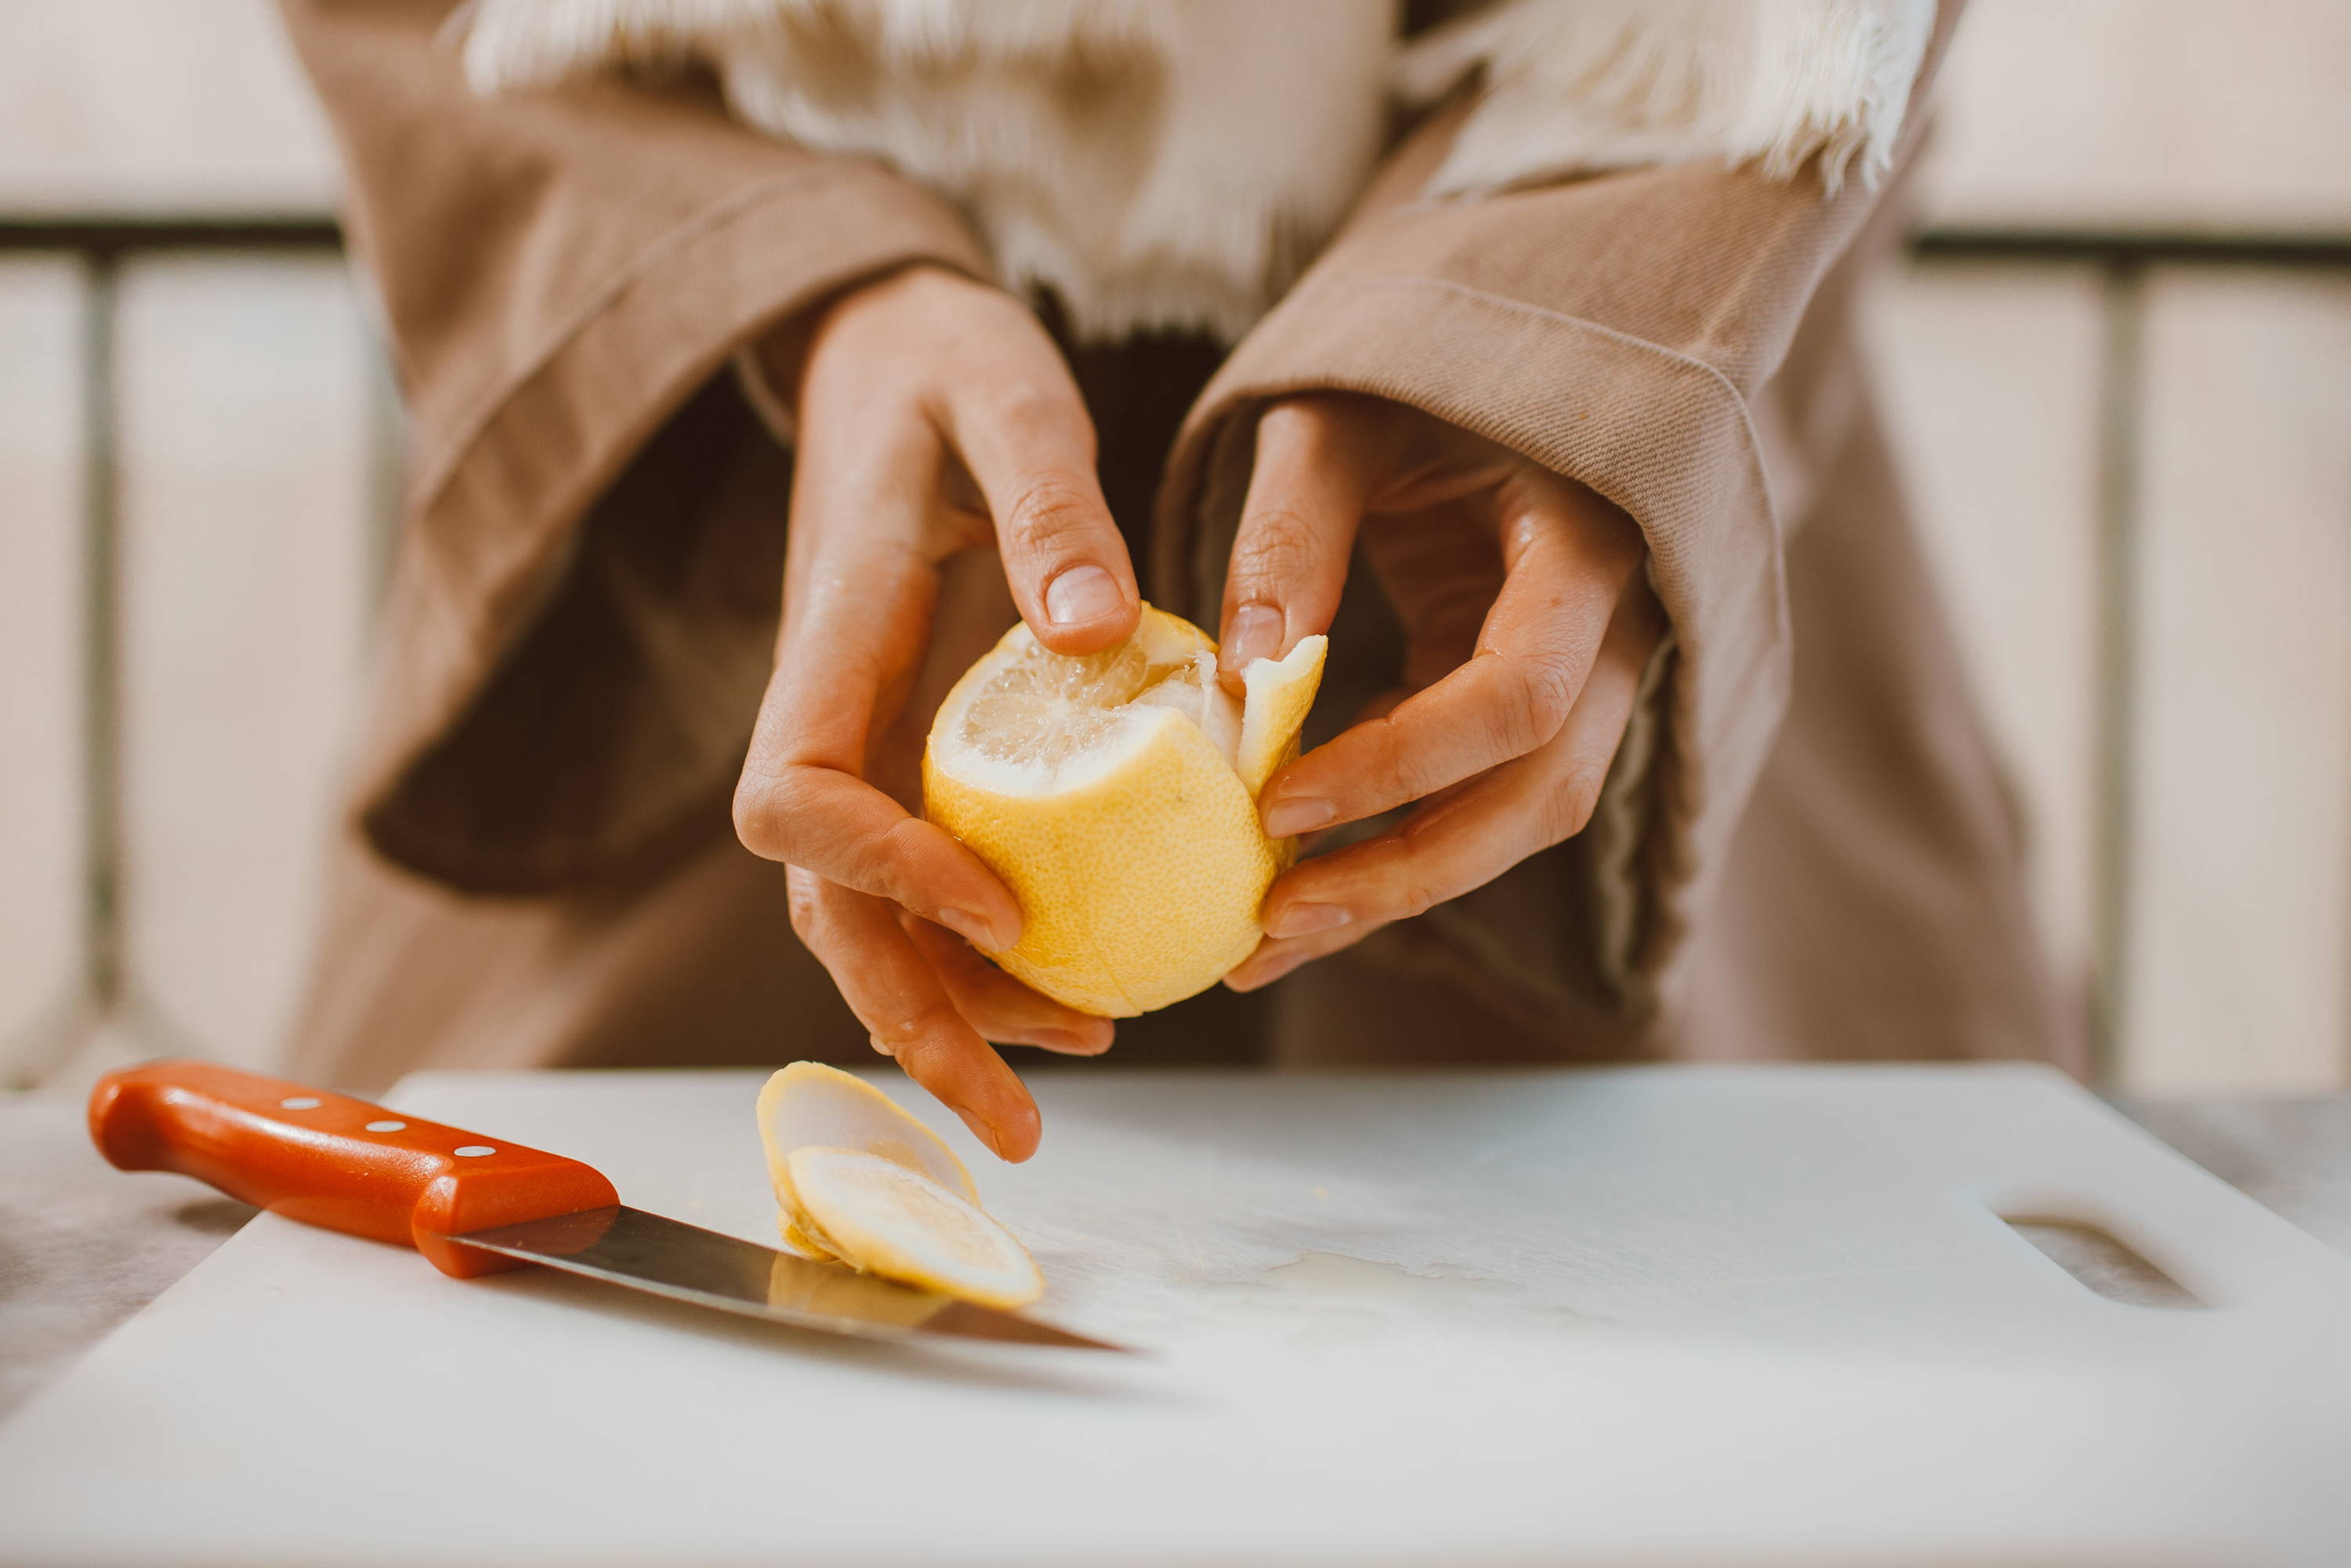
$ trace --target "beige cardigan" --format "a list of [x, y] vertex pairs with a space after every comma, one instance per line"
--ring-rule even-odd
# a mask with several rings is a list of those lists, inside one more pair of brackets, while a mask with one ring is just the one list
[[[1182, 612], [1212, 613], [1259, 404], [1292, 389], [1348, 387], [1405, 401], [1503, 442], [1623, 504], [1645, 529], [1673, 635], [1593, 829], [1477, 892], [1281, 983], [1270, 1028], [1286, 1060], [2074, 1055], [2024, 914], [2017, 828], [1903, 511], [1848, 329], [1853, 277], [1884, 243], [1882, 189], [1704, 160], [1550, 179], [1492, 194], [1430, 198], [1479, 100], [1472, 89], [1404, 133], [1329, 244], [1227, 357], [1183, 419], [1150, 526], [1149, 596]], [[787, 455], [753, 418], [726, 368], [739, 349], [857, 280], [914, 259], [994, 277], [997, 260], [963, 210], [872, 158], [799, 147], [743, 125], [698, 76], [650, 84], [599, 74], [488, 98], [471, 90], [443, 33], [445, 0], [286, 0], [294, 37], [334, 120], [350, 174], [350, 239], [379, 287], [413, 416], [414, 465], [379, 702], [356, 791], [364, 846], [345, 871], [301, 1047], [316, 1070], [363, 1082], [418, 1061], [751, 1060], [811, 1052], [778, 1039], [772, 1009], [797, 997], [839, 1023], [816, 981], [685, 984], [694, 966], [773, 966], [789, 938], [767, 868], [726, 860], [722, 802], [750, 729], [772, 644]], [[1075, 357], [1100, 417], [1186, 391], [1212, 361], [1175, 343]], [[691, 1013], [690, 993], [737, 997], [688, 1029], [612, 1033], [655, 993]], [[1343, 613], [1333, 646], [1376, 664], [1385, 630], [1376, 604]], [[699, 925], [663, 904], [700, 877], [734, 913]], [[1147, 495], [1159, 465], [1146, 441], [1113, 497]], [[1910, 95], [1923, 95], [1954, 20], [1946, 4]], [[773, 916], [755, 939], [709, 934]]]

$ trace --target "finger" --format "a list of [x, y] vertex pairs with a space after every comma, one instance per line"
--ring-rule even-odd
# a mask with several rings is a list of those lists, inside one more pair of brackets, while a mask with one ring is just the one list
[[1054, 652], [1075, 654], [1102, 651], [1130, 636], [1139, 622], [1141, 600], [1129, 555], [1095, 476], [1095, 435], [1081, 397], [1050, 342], [1038, 332], [1038, 355], [952, 397], [947, 411], [951, 439], [984, 497], [1015, 601], [1034, 634]]
[[[848, 472], [821, 471], [795, 486], [794, 603], [734, 799], [737, 837], [756, 854], [812, 870], [830, 881], [899, 903], [994, 951], [1017, 942], [1022, 921], [1016, 898], [976, 855], [863, 779], [870, 738], [919, 665], [937, 591], [936, 570], [907, 540], [916, 536], [924, 500], [883, 464]], [[844, 516], [866, 526], [832, 527]]]
[[953, 932], [903, 912], [899, 922], [946, 988], [957, 1009], [982, 1037], [992, 1042], [1028, 1045], [1070, 1055], [1099, 1055], [1112, 1045], [1115, 1030], [1109, 1019], [1077, 1011], [1034, 990], [989, 963]]
[[1282, 770], [1259, 797], [1266, 831], [1278, 838], [1378, 814], [1531, 752], [1556, 737], [1578, 700], [1622, 593], [1643, 558], [1640, 536], [1625, 514], [1582, 486], [1530, 465], [1516, 471], [1499, 490], [1506, 576], [1468, 661], [1379, 720], [1353, 727]]
[[1018, 942], [1023, 921], [1015, 897], [978, 858], [941, 829], [908, 814], [895, 800], [846, 771], [817, 763], [764, 758], [757, 746], [735, 793], [734, 819], [738, 837], [747, 848], [768, 859], [807, 867], [832, 883], [893, 902], [990, 951], [1001, 951]]
[[1352, 924], [1292, 938], [1264, 937], [1256, 950], [1224, 978], [1226, 986], [1237, 991], [1247, 992], [1270, 985], [1306, 963], [1354, 945], [1382, 927], [1384, 923]]
[[1641, 675], [1663, 623], [1644, 584], [1627, 591], [1625, 609], [1611, 628], [1577, 705], [1555, 737], [1533, 752], [1489, 771], [1416, 813], [1397, 831], [1303, 863], [1283, 876], [1269, 894], [1263, 922], [1270, 936], [1283, 940], [1324, 936], [1411, 917], [1491, 880], [1525, 858], [1582, 831], [1592, 816], [1636, 698]]
[[826, 968], [878, 1051], [894, 1058], [909, 1075], [960, 1117], [980, 1141], [1005, 1160], [1024, 1161], [1038, 1146], [1040, 1125], [1036, 1106], [1019, 1079], [965, 1019], [936, 975], [898, 925], [895, 912], [883, 901], [829, 882], [797, 865], [789, 873], [789, 905], [793, 928]]
[[1242, 674], [1254, 659], [1284, 657], [1301, 639], [1327, 631], [1339, 604], [1353, 540], [1371, 483], [1365, 450], [1348, 420], [1353, 402], [1316, 397], [1289, 400], [1276, 404], [1260, 418], [1249, 485], [1230, 558], [1220, 618], [1219, 675], [1238, 695]]

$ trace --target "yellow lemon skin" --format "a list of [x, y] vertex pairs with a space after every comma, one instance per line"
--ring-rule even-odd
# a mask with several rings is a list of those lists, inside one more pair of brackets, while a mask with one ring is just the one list
[[926, 755], [924, 773], [925, 814], [976, 852], [1012, 890], [1027, 919], [1019, 943], [989, 956], [1024, 983], [1080, 1010], [1105, 1017], [1133, 1017], [1210, 988], [1254, 949], [1262, 935], [1258, 916], [1271, 881], [1289, 862], [1289, 843], [1278, 846], [1262, 833], [1254, 800], [1227, 760], [1196, 727], [1171, 716], [1133, 758], [1109, 775], [1072, 791], [1041, 799], [1008, 797], [946, 776]]
[[[942, 737], [969, 690], [977, 690], [1024, 634], [1018, 626], [966, 675], [940, 709], [923, 763], [925, 815], [972, 850], [1014, 892], [1026, 918], [1019, 942], [988, 956], [1031, 988], [1081, 1010], [1104, 1017], [1131, 1017], [1179, 1001], [1213, 985], [1250, 953], [1261, 939], [1260, 911], [1270, 883], [1295, 855], [1293, 841], [1270, 841], [1261, 830], [1252, 786], [1196, 723], [1164, 711], [1147, 738], [1104, 773], [1067, 789], [1036, 795], [999, 792], [941, 766]], [[1243, 766], [1261, 784], [1274, 759], [1295, 751], [1295, 732], [1320, 674], [1320, 638], [1301, 695], [1276, 706], [1290, 734], [1268, 736]], [[1214, 643], [1189, 623], [1146, 606], [1146, 633], [1213, 653]]]

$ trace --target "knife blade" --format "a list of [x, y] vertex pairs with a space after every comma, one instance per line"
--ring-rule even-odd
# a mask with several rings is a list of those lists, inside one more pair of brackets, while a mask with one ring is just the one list
[[613, 1206], [455, 1236], [457, 1243], [707, 1307], [802, 1327], [866, 1337], [894, 1337], [916, 1333], [1000, 1342], [1100, 1350], [1123, 1349], [1012, 1312], [982, 1307], [835, 1265], [797, 1258], [781, 1251], [624, 1206]]
[[622, 1205], [611, 1183], [591, 1166], [404, 1114], [346, 1095], [200, 1061], [162, 1061], [106, 1075], [94, 1089], [88, 1112], [93, 1142], [110, 1163], [124, 1170], [169, 1170], [196, 1177], [232, 1196], [305, 1223], [416, 1249], [444, 1273], [464, 1279], [533, 1263], [695, 1304], [820, 1332], [884, 1339], [922, 1335], [1107, 1351], [1123, 1349], [1017, 1313], [991, 1309], [778, 1250]]

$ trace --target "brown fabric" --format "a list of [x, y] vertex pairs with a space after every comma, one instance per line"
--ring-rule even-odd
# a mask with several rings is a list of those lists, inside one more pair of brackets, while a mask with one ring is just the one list
[[528, 633], [486, 673], [467, 706], [403, 764], [398, 789], [370, 803], [363, 820], [374, 841], [398, 862], [475, 892], [540, 892], [634, 854], [675, 831], [682, 816], [729, 785], [743, 758], [746, 715], [755, 711], [769, 673], [780, 591], [789, 458], [755, 423], [728, 378], [711, 382], [660, 432], [581, 522], [560, 591], [549, 596]]
[[[811, 153], [762, 138], [730, 120], [704, 82], [660, 89], [607, 80], [484, 101], [465, 88], [455, 51], [436, 41], [453, 0], [283, 0], [289, 32], [333, 121], [353, 193], [345, 223], [356, 253], [379, 287], [412, 420], [413, 467], [379, 708], [360, 774], [364, 823], [381, 852], [455, 885], [494, 892], [548, 888], [638, 852], [724, 772], [706, 745], [636, 745], [631, 758], [578, 749], [542, 755], [529, 778], [553, 787], [567, 770], [611, 769], [601, 814], [551, 809], [545, 824], [466, 799], [476, 789], [513, 795], [513, 748], [466, 749], [498, 727], [465, 719], [521, 641], [550, 628], [546, 604], [567, 588], [581, 523], [601, 495], [611, 526], [644, 537], [693, 504], [652, 484], [611, 495], [616, 478], [742, 344], [845, 285], [910, 261], [927, 260], [984, 277], [987, 259], [948, 205], [867, 160]], [[625, 667], [663, 662], [614, 630], [590, 656], [629, 688], [618, 703], [644, 713], [681, 686]], [[661, 619], [686, 623], [702, 606], [679, 599]], [[702, 737], [702, 714], [655, 721]]]
[[[465, 894], [388, 863], [362, 840], [345, 841], [335, 857], [317, 974], [296, 1032], [292, 1071], [302, 1079], [373, 1093], [416, 1069], [770, 1065], [805, 1058], [856, 1066], [875, 1061], [863, 1031], [789, 925], [784, 868], [749, 854], [735, 841], [723, 796], [692, 810], [674, 841], [630, 863], [609, 866], [549, 894], [509, 898]], [[1253, 1066], [1264, 1061], [1263, 999], [1217, 988], [1158, 1013], [1122, 1022], [1115, 1059], [1124, 1067]], [[1084, 1068], [1045, 1052], [1015, 1052], [1022, 1072]]]
[[1791, 706], [1732, 844], [1719, 898], [1693, 946], [1690, 991], [1672, 1031], [1676, 1054], [1702, 1059], [1772, 1060], [1793, 1053], [1837, 1059], [2043, 1057], [2085, 1071], [2087, 1040], [2058, 1021], [2026, 907], [2021, 825], [1970, 694], [1878, 423], [1865, 402], [1823, 476], [1819, 502], [1787, 552], [1795, 653]]
[[[1779, 183], [1753, 171], [1687, 164], [1568, 182], [1467, 202], [1426, 202], [1416, 195], [1448, 146], [1453, 120], [1440, 115], [1405, 142], [1332, 247], [1222, 368], [1188, 423], [1162, 499], [1156, 561], [1161, 591], [1182, 611], [1217, 602], [1256, 413], [1270, 397], [1335, 386], [1404, 401], [1492, 438], [1591, 486], [1635, 516], [1651, 544], [1651, 577], [1674, 626], [1660, 752], [1647, 779], [1620, 768], [1609, 789], [1654, 791], [1653, 811], [1603, 815], [1582, 845], [1535, 861], [1377, 944], [1398, 964], [1448, 969], [1525, 1018], [1624, 1050], [1677, 1050], [1677, 1007], [1696, 986], [1691, 936], [1718, 904], [1749, 804], [1788, 711], [1793, 643], [1784, 556], [1863, 402], [1844, 346], [1851, 287], [1820, 287], [1876, 210], [1876, 195], [1853, 182], [1829, 198], [1812, 176]], [[1639, 933], [1629, 973], [1593, 972], [1592, 877], [1573, 875], [1575, 862], [1618, 857], [1605, 838], [1610, 821], [1638, 821], [1646, 836], [1630, 885], [1616, 889]], [[1958, 8], [1946, 5], [1924, 71], [1930, 86]], [[2011, 1047], [2038, 1056], [2053, 1049], [2044, 1026]], [[1976, 866], [1984, 876], [2014, 873], [1995, 857]], [[1914, 156], [1921, 117], [1914, 117], [1902, 157]], [[2010, 984], [2032, 967], [2022, 960], [1997, 979]]]
[[[2069, 1055], [2024, 918], [2015, 827], [1886, 463], [1848, 319], [1874, 195], [1707, 166], [1628, 172], [1456, 203], [1416, 197], [1451, 129], [1440, 116], [1404, 142], [1342, 235], [1192, 404], [1151, 525], [1154, 599], [1212, 614], [1259, 407], [1285, 391], [1341, 386], [1401, 399], [1512, 445], [1622, 503], [1644, 527], [1672, 628], [1642, 745], [1615, 770], [1595, 829], [1476, 893], [1280, 983], [1261, 1007], [1220, 992], [1122, 1028], [1118, 1057], [1329, 1063], [1714, 1057]], [[346, 141], [362, 253], [380, 277], [420, 425], [420, 465], [356, 841], [342, 865], [301, 1045], [306, 1072], [370, 1085], [416, 1063], [763, 1061], [859, 1053], [855, 1027], [787, 928], [778, 873], [732, 845], [721, 802], [748, 730], [771, 642], [788, 463], [717, 370], [740, 347], [855, 278], [917, 256], [986, 273], [955, 214], [873, 164], [778, 147], [735, 129], [699, 89], [597, 85], [487, 105], [472, 101], [430, 37], [445, 7], [421, 0], [289, 0], [288, 17]], [[1164, 435], [1212, 361], [1196, 344], [1072, 356], [1104, 431], [1105, 483], [1131, 535], [1159, 476]], [[1313, 741], [1396, 674], [1395, 625], [1363, 573], [1343, 606]]]

